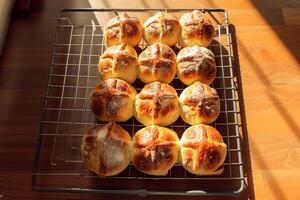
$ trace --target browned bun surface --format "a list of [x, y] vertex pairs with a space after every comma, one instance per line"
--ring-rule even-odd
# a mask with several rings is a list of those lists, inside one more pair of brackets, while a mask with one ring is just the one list
[[209, 85], [212, 83], [216, 76], [217, 70], [214, 55], [209, 49], [195, 45], [191, 47], [188, 47], [184, 48], [178, 53], [177, 58], [177, 75], [182, 82], [187, 85], [189, 85], [195, 82], [196, 81], [201, 81], [201, 82]]
[[132, 46], [137, 46], [142, 38], [143, 30], [141, 23], [135, 15], [131, 13], [120, 13], [115, 17], [109, 20], [109, 21], [104, 28], [104, 32], [106, 44], [107, 46], [118, 45], [116, 44], [126, 43]]
[[158, 81], [166, 83], [170, 83], [173, 79], [176, 73], [176, 55], [173, 50], [169, 47], [163, 44], [159, 43], [155, 43], [150, 46], [149, 46], [140, 54], [138, 59], [139, 61], [139, 65], [138, 76], [141, 81], [145, 83], [150, 83], [156, 81]]
[[207, 17], [206, 14], [199, 10], [193, 10], [195, 11], [189, 13], [185, 13], [180, 19], [180, 22], [182, 30], [180, 39], [179, 44], [183, 47], [197, 45], [201, 46], [206, 47], [211, 43], [214, 38], [215, 34], [215, 31], [213, 26], [210, 21]]
[[179, 98], [180, 108], [180, 115], [183, 120], [187, 123], [191, 125], [199, 124], [201, 123], [206, 124], [210, 124], [218, 118], [220, 111], [220, 99], [218, 95], [216, 90], [203, 83], [196, 81], [191, 85], [184, 89]]
[[223, 164], [225, 160], [227, 152], [227, 145], [223, 141], [221, 134], [214, 128], [208, 125], [199, 124], [192, 126], [185, 131], [182, 136], [180, 141], [181, 157], [183, 167], [188, 171], [193, 174], [200, 175], [215, 175], [223, 173]]
[[121, 43], [123, 44], [112, 46], [106, 49], [104, 53], [101, 55], [99, 63], [98, 68], [101, 78], [102, 79], [104, 80], [112, 78], [119, 78], [129, 83], [133, 83], [136, 79], [137, 75], [138, 63], [137, 54], [134, 48], [126, 43]]
[[169, 13], [163, 12], [158, 12], [153, 16], [147, 19], [143, 26], [144, 30], [144, 39], [148, 45], [151, 45], [156, 42], [159, 42], [169, 46], [171, 46], [175, 45], [178, 41], [180, 34], [181, 27], [177, 17]]
[[126, 131], [114, 122], [111, 122], [105, 125], [96, 125], [87, 130], [84, 134], [83, 139], [83, 143], [82, 148], [84, 156], [84, 160], [87, 168], [92, 171], [96, 173], [100, 176], [112, 176], [118, 174], [124, 170], [128, 166], [130, 162], [131, 146], [131, 140], [130, 136], [127, 131]]
[[140, 171], [147, 174], [151, 175], [162, 176], [167, 175], [169, 170], [176, 162], [178, 158], [179, 147], [177, 134], [173, 130], [163, 127], [152, 125], [144, 128], [135, 133], [133, 138], [133, 142], [132, 157], [131, 155], [133, 165]]
[[135, 107], [134, 116], [138, 121], [146, 126], [149, 125], [156, 125], [167, 126], [171, 124], [176, 121], [179, 116], [179, 106], [177, 93], [175, 89], [171, 86], [167, 84], [159, 82], [152, 82], [154, 83], [147, 84], [137, 96], [136, 94], [135, 103]]
[[126, 121], [133, 116], [134, 103], [134, 99], [136, 94], [136, 91], [131, 85], [124, 81], [119, 79], [109, 79], [100, 82], [93, 90], [90, 97], [90, 106], [92, 111], [95, 115], [98, 120], [105, 122], [111, 121], [112, 120], [121, 122]]

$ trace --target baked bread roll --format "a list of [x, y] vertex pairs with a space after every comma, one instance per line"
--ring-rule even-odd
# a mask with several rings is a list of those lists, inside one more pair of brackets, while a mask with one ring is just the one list
[[216, 90], [212, 88], [207, 85], [197, 81], [188, 87], [184, 89], [179, 98], [180, 106], [180, 115], [183, 120], [187, 123], [191, 125], [200, 124], [200, 123], [207, 124], [211, 123], [216, 120], [219, 115], [220, 111], [220, 99], [218, 95]]
[[131, 160], [131, 150], [132, 146], [131, 142], [131, 138], [127, 131], [126, 131], [114, 122], [111, 122], [105, 125], [96, 125], [92, 127], [84, 133], [83, 140], [82, 151], [83, 149], [84, 159], [85, 163], [88, 169], [96, 173], [100, 176], [112, 176], [118, 174], [124, 170], [129, 164]]
[[196, 175], [217, 175], [222, 173], [224, 168], [223, 164], [225, 160], [227, 151], [227, 145], [223, 141], [222, 137], [218, 131], [214, 128], [208, 125], [198, 124], [200, 125], [195, 125], [187, 129], [183, 134], [180, 141], [181, 161], [184, 168], [189, 172]]
[[145, 125], [145, 126], [154, 124], [156, 125], [167, 126], [176, 121], [179, 116], [179, 106], [177, 93], [175, 89], [170, 85], [159, 82], [153, 82], [153, 83], [145, 85], [139, 94], [136, 95], [135, 102], [135, 108], [134, 115], [137, 120], [141, 123]]
[[181, 28], [182, 28], [181, 36], [179, 42], [180, 46], [184, 47], [196, 45], [207, 47], [213, 40], [215, 35], [215, 31], [213, 26], [210, 21], [205, 15], [202, 11], [197, 10], [193, 10], [195, 11], [189, 13], [185, 13], [180, 19]]
[[196, 81], [200, 81], [203, 83], [210, 85], [213, 81], [215, 79], [217, 70], [214, 55], [209, 49], [195, 45], [191, 47], [188, 47], [184, 48], [178, 53], [177, 58], [177, 75], [182, 82], [187, 85], [189, 85]]
[[177, 134], [173, 130], [163, 127], [152, 125], [144, 128], [136, 132], [132, 140], [133, 144], [132, 155], [131, 159], [133, 164], [138, 170], [142, 172], [150, 175], [161, 176], [167, 175], [169, 170], [177, 162], [179, 150], [178, 138]]
[[112, 120], [120, 122], [126, 121], [133, 116], [133, 112], [134, 100], [136, 93], [136, 91], [131, 85], [124, 81], [119, 79], [109, 79], [100, 82], [93, 90], [90, 97], [90, 106], [92, 111], [95, 115], [98, 120], [105, 122], [112, 121]]
[[173, 50], [169, 47], [163, 44], [159, 43], [155, 43], [150, 46], [147, 47], [139, 56], [139, 63], [138, 76], [141, 81], [145, 83], [150, 83], [156, 81], [158, 81], [166, 83], [170, 83], [173, 79], [176, 73], [176, 55]]
[[180, 35], [181, 27], [180, 29], [180, 24], [177, 18], [173, 15], [169, 13], [163, 12], [158, 12], [153, 16], [147, 19], [143, 26], [144, 30], [144, 39], [148, 45], [150, 45], [156, 42], [159, 42], [169, 46], [171, 46], [175, 45], [178, 41]]
[[106, 44], [107, 46], [118, 45], [116, 44], [126, 43], [132, 46], [137, 46], [139, 43], [142, 37], [143, 31], [142, 26], [140, 22], [136, 16], [131, 13], [120, 13], [119, 15], [115, 17], [108, 21], [108, 22], [104, 28], [104, 32]]
[[123, 44], [112, 46], [106, 49], [106, 51], [101, 55], [100, 60], [98, 67], [98, 69], [102, 79], [119, 78], [129, 83], [133, 83], [136, 79], [137, 75], [138, 62], [137, 58], [137, 54], [134, 48], [126, 43], [121, 43]]

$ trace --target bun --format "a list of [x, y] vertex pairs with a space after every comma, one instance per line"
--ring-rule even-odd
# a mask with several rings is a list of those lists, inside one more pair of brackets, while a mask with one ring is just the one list
[[136, 91], [131, 85], [124, 81], [119, 79], [109, 79], [100, 82], [93, 90], [90, 97], [90, 106], [97, 119], [104, 122], [112, 121], [112, 120], [120, 122], [126, 121], [133, 116], [133, 112], [134, 100], [136, 93]]
[[187, 85], [189, 85], [196, 81], [200, 81], [203, 83], [208, 84], [208, 85], [212, 83], [216, 76], [217, 70], [214, 55], [209, 49], [195, 45], [195, 46], [183, 48], [178, 54], [177, 57], [177, 75], [182, 82]]
[[135, 109], [134, 113], [135, 117], [138, 121], [146, 126], [154, 124], [156, 125], [167, 126], [176, 121], [179, 116], [179, 109], [178, 98], [176, 90], [170, 85], [159, 82], [155, 82], [145, 85], [144, 87], [138, 95], [136, 95], [135, 102]]
[[132, 46], [137, 46], [139, 43], [142, 37], [142, 33], [143, 31], [142, 26], [140, 22], [136, 16], [130, 13], [120, 13], [119, 15], [111, 19], [104, 28], [104, 32], [106, 44], [107, 46], [118, 45], [116, 44], [126, 43]]
[[121, 43], [123, 44], [112, 46], [106, 49], [106, 51], [101, 55], [99, 64], [98, 68], [102, 79], [119, 78], [129, 83], [133, 83], [136, 79], [137, 75], [138, 62], [137, 58], [137, 54], [134, 48], [129, 45], [125, 43]]
[[212, 88], [207, 85], [197, 81], [188, 87], [184, 89], [179, 98], [180, 106], [180, 115], [183, 120], [188, 124], [193, 125], [202, 123], [207, 124], [211, 123], [216, 120], [219, 115], [220, 111], [220, 99], [218, 95], [216, 90]]
[[144, 128], [140, 130], [134, 135], [133, 139], [132, 162], [135, 167], [140, 171], [147, 174], [151, 175], [162, 176], [167, 175], [168, 172], [176, 162], [178, 158], [179, 147], [177, 134], [173, 130], [163, 127], [152, 125]]
[[139, 56], [139, 65], [138, 76], [142, 82], [146, 83], [150, 83], [156, 81], [158, 81], [166, 83], [170, 83], [173, 79], [176, 73], [176, 55], [173, 50], [169, 47], [163, 44], [159, 43], [155, 43], [150, 46], [147, 47]]
[[156, 42], [159, 42], [164, 44], [168, 46], [172, 46], [176, 44], [178, 41], [180, 35], [181, 27], [180, 29], [180, 24], [177, 18], [173, 15], [169, 13], [162, 12], [158, 12], [153, 16], [147, 19], [143, 26], [144, 30], [144, 39], [148, 45], [150, 45]]
[[224, 168], [223, 164], [225, 160], [227, 151], [227, 145], [223, 141], [222, 137], [218, 131], [214, 128], [208, 125], [198, 124], [200, 125], [195, 125], [187, 129], [183, 134], [180, 141], [181, 157], [183, 167], [189, 172], [196, 175], [217, 175], [222, 173]]
[[179, 43], [182, 47], [197, 45], [201, 46], [206, 47], [211, 43], [214, 38], [215, 32], [214, 28], [209, 19], [207, 19], [207, 18], [203, 12], [198, 10], [194, 10], [193, 12], [187, 13], [183, 15], [180, 19], [181, 29], [182, 27], [181, 37]]
[[111, 122], [103, 126], [101, 125], [96, 125], [92, 127], [84, 133], [83, 140], [83, 144], [82, 148], [84, 156], [85, 163], [88, 169], [96, 173], [100, 176], [112, 176], [120, 173], [129, 165], [131, 157], [131, 140], [130, 136], [127, 131], [126, 131], [114, 122]]

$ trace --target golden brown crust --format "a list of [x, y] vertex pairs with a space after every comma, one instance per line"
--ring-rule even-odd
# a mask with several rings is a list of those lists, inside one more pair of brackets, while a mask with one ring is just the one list
[[158, 81], [166, 83], [170, 83], [173, 79], [175, 75], [176, 71], [176, 55], [173, 50], [169, 47], [163, 44], [159, 43], [155, 43], [150, 46], [147, 47], [139, 56], [139, 66], [138, 75], [142, 82], [146, 83], [150, 83], [156, 81]]
[[121, 43], [123, 44], [112, 46], [106, 49], [106, 51], [101, 55], [98, 67], [98, 69], [102, 79], [104, 80], [112, 78], [119, 78], [128, 82], [129, 83], [131, 83], [135, 81], [137, 76], [138, 60], [137, 62], [137, 54], [134, 48], [126, 43]]
[[212, 83], [216, 76], [217, 69], [214, 57], [214, 55], [209, 49], [195, 45], [195, 46], [183, 48], [178, 54], [177, 57], [177, 75], [182, 82], [187, 85], [189, 85], [196, 81], [200, 81], [203, 83], [208, 84], [208, 85]]
[[221, 134], [214, 128], [208, 125], [198, 124], [200, 125], [195, 125], [187, 129], [183, 134], [180, 142], [181, 148], [181, 156], [183, 167], [188, 171], [193, 174], [200, 175], [209, 175], [220, 174], [223, 170], [222, 166], [225, 160], [227, 151], [227, 145], [223, 141]]
[[220, 99], [218, 95], [216, 90], [201, 82], [197, 81], [185, 89], [183, 91], [180, 96], [179, 100], [180, 104], [180, 115], [183, 120], [188, 124], [193, 125], [202, 123], [207, 124], [211, 123], [216, 120], [219, 115], [220, 111]]
[[125, 121], [129, 119], [129, 118], [133, 116], [133, 108], [134, 100], [136, 93], [135, 89], [131, 85], [124, 81], [119, 79], [109, 79], [100, 82], [93, 90], [90, 97], [90, 105], [91, 109], [97, 118], [101, 121], [107, 122], [112, 120], [117, 121]]
[[156, 42], [160, 42], [166, 45], [171, 46], [175, 45], [178, 41], [179, 36], [181, 28], [178, 19], [173, 15], [169, 13], [162, 12], [158, 12], [153, 16], [147, 19], [145, 23], [144, 24], [144, 38], [147, 44], [150, 45]]
[[169, 169], [175, 164], [178, 158], [179, 145], [178, 144], [178, 136], [173, 130], [166, 128], [153, 125], [152, 126], [148, 126], [140, 130], [134, 135], [133, 139], [132, 162], [135, 167], [142, 172], [147, 174], [160, 176], [167, 174]]
[[138, 45], [142, 37], [142, 26], [140, 22], [136, 16], [131, 13], [120, 13], [119, 15], [111, 19], [107, 24], [104, 29], [105, 39], [107, 45], [109, 46], [116, 45], [122, 43], [126, 43], [131, 45], [134, 46]]
[[114, 122], [111, 122], [105, 125], [96, 125], [87, 130], [84, 134], [83, 138], [83, 142], [82, 149], [84, 157], [85, 163], [88, 169], [96, 173], [100, 176], [112, 176], [117, 174], [121, 172], [128, 166], [130, 162], [131, 146], [131, 140], [130, 136], [127, 131], [126, 131]]
[[170, 85], [159, 82], [153, 82], [153, 83], [145, 85], [141, 92], [136, 96], [135, 105], [135, 109], [134, 114], [137, 120], [146, 126], [153, 124], [165, 126], [169, 125], [175, 121], [176, 121], [179, 116], [179, 111], [178, 98], [176, 90]]
[[202, 11], [196, 10], [194, 10], [194, 11], [190, 13], [186, 13], [180, 18], [180, 22], [182, 30], [182, 32], [179, 44], [184, 47], [188, 46], [197, 45], [207, 47], [212, 41], [215, 35], [214, 28], [210, 21], [205, 15]]

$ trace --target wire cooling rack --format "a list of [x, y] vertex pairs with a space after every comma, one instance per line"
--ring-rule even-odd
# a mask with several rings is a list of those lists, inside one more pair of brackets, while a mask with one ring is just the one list
[[[197, 176], [190, 174], [178, 163], [172, 168], [167, 176], [161, 177], [149, 176], [138, 171], [131, 165], [123, 172], [117, 176], [102, 178], [88, 171], [84, 165], [81, 150], [81, 144], [83, 133], [86, 129], [97, 123], [89, 107], [89, 95], [92, 89], [99, 81], [98, 68], [99, 56], [104, 52], [105, 48], [103, 33], [103, 25], [112, 17], [121, 12], [133, 12], [143, 21], [150, 16], [159, 11], [172, 12], [179, 17], [184, 12], [193, 11], [188, 9], [65, 9], [59, 14], [48, 83], [40, 126], [33, 169], [32, 186], [33, 190], [56, 191], [93, 192], [147, 195], [239, 195], [245, 188], [241, 150], [241, 143], [239, 109], [239, 101], [236, 88], [238, 84], [234, 72], [231, 37], [229, 30], [227, 13], [222, 9], [201, 9], [207, 12], [216, 29], [215, 39], [208, 48], [214, 52], [217, 65], [217, 77], [212, 85], [217, 91], [221, 99], [221, 112], [219, 118], [212, 125], [220, 131], [228, 148], [227, 155], [224, 165], [224, 171], [221, 175], [213, 176]], [[133, 136], [135, 132], [144, 127], [133, 118], [128, 121], [119, 124]], [[189, 126], [179, 118], [176, 122], [169, 126], [177, 132], [179, 137]], [[170, 83], [177, 91], [179, 95], [185, 87], [177, 77]], [[138, 93], [144, 85], [138, 80], [133, 83]], [[143, 40], [136, 51], [141, 52], [145, 45]], [[174, 47], [176, 53], [180, 47]]]

